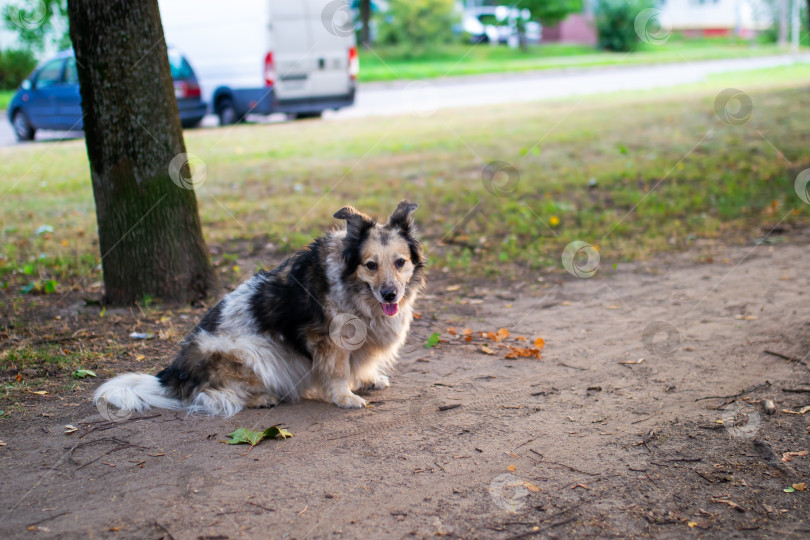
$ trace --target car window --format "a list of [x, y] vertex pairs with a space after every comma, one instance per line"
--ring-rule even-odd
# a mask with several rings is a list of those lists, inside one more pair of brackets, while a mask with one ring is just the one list
[[38, 89], [49, 87], [59, 83], [61, 79], [62, 64], [64, 63], [64, 59], [57, 59], [48, 62], [42, 67], [38, 73], [35, 83]]
[[193, 78], [194, 74], [189, 64], [183, 56], [175, 51], [169, 50], [169, 61], [172, 77], [175, 80], [183, 80]]
[[65, 66], [64, 79], [64, 83], [73, 85], [75, 84], [79, 84], [75, 58], [72, 57], [67, 59]]
[[499, 22], [495, 15], [491, 14], [481, 14], [478, 18], [481, 23], [485, 25], [495, 25], [495, 26], [499, 25]]

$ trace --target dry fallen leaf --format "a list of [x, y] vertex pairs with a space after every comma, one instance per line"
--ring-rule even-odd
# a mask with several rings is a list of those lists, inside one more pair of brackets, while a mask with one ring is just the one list
[[466, 336], [470, 336], [473, 334], [473, 330], [468, 328], [466, 328], [462, 330], [462, 334]]
[[451, 285], [445, 288], [447, 292], [452, 292], [456, 291], [460, 289], [460, 285]]
[[798, 491], [805, 491], [806, 489], [806, 483], [802, 482], [803, 483], [796, 483], [792, 485], [793, 488]]
[[7, 443], [3, 442], [5, 441], [0, 440], [0, 446], [7, 446]]
[[744, 514], [745, 510], [741, 506], [734, 502], [730, 500], [714, 498], [710, 498], [711, 502], [720, 503], [728, 505], [735, 510]]
[[498, 332], [487, 332], [486, 335], [487, 338], [497, 343], [501, 342], [509, 336], [509, 331], [502, 327]]
[[515, 471], [515, 466], [511, 464], [507, 467], [507, 469], [508, 471], [513, 472]]
[[781, 412], [788, 414], [801, 415], [803, 415], [809, 411], [810, 411], [810, 406], [804, 406], [806, 407], [802, 407], [799, 411], [793, 411], [785, 409]]
[[447, 331], [448, 331], [449, 334], [454, 336], [456, 335], [456, 331], [454, 327], [449, 327]]
[[537, 338], [534, 342], [534, 344], [535, 348], [540, 349], [544, 348], [545, 342], [543, 338]]
[[65, 434], [69, 434], [78, 431], [78, 428], [70, 424], [69, 424], [65, 426]]
[[745, 320], [749, 321], [752, 320], [757, 320], [759, 316], [753, 315], [737, 315], [736, 314], [735, 319], [740, 320]]
[[640, 358], [639, 360], [635, 361], [623, 361], [617, 363], [619, 364], [626, 365], [630, 364], [628, 365], [642, 364], [640, 363], [644, 362], [644, 358]]
[[523, 483], [527, 489], [532, 492], [537, 492], [541, 491], [541, 488], [532, 484], [528, 482]]
[[48, 394], [48, 392], [43, 390], [44, 391], [33, 391], [29, 390], [30, 393], [38, 395], [44, 395]]
[[510, 359], [530, 357], [535, 357], [539, 359], [541, 358], [540, 353], [541, 353], [540, 349], [532, 348], [526, 348], [514, 346], [508, 346], [511, 352], [505, 356], [506, 359]]
[[808, 455], [808, 450], [803, 450], [805, 451], [793, 452], [787, 452], [783, 453], [782, 462], [786, 462], [791, 461], [793, 457], [803, 457]]
[[495, 353], [495, 351], [488, 347], [484, 345], [482, 345], [480, 350], [484, 353], [490, 355], [494, 355]]

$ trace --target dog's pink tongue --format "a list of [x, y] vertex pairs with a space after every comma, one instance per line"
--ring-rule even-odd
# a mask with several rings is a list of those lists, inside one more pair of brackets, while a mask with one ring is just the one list
[[397, 314], [398, 310], [398, 303], [382, 303], [382, 308], [385, 314], [389, 316], [393, 316]]

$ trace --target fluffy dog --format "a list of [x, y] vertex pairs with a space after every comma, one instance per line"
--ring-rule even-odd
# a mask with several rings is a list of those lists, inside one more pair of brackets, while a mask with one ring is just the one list
[[351, 207], [342, 208], [333, 217], [346, 221], [346, 226], [322, 236], [269, 272], [263, 269], [226, 296], [207, 313], [186, 339], [173, 363], [156, 375], [125, 373], [99, 386], [94, 401], [102, 401], [128, 411], [138, 411], [152, 407], [182, 409], [202, 414], [231, 416], [245, 407], [273, 406], [281, 401], [293, 402], [301, 398], [318, 399], [346, 408], [363, 408], [367, 401], [353, 392], [359, 389], [382, 389], [389, 386], [388, 375], [406, 338], [412, 319], [414, 302], [424, 286], [424, 259], [413, 221], [416, 204], [402, 200], [384, 225]]

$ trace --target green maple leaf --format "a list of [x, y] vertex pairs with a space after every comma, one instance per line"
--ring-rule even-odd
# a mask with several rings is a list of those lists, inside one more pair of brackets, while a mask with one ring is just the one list
[[430, 348], [435, 347], [439, 344], [440, 334], [441, 333], [435, 332], [429, 336], [425, 345], [425, 348]]
[[292, 437], [292, 433], [287, 429], [274, 425], [262, 431], [256, 431], [246, 428], [237, 428], [233, 433], [228, 434], [229, 440], [225, 441], [228, 444], [250, 444], [250, 448], [246, 454], [255, 446], [265, 439], [278, 438], [286, 439]]
[[96, 377], [96, 375], [93, 371], [84, 369], [79, 369], [74, 371], [71, 375], [75, 378], [77, 378]]

